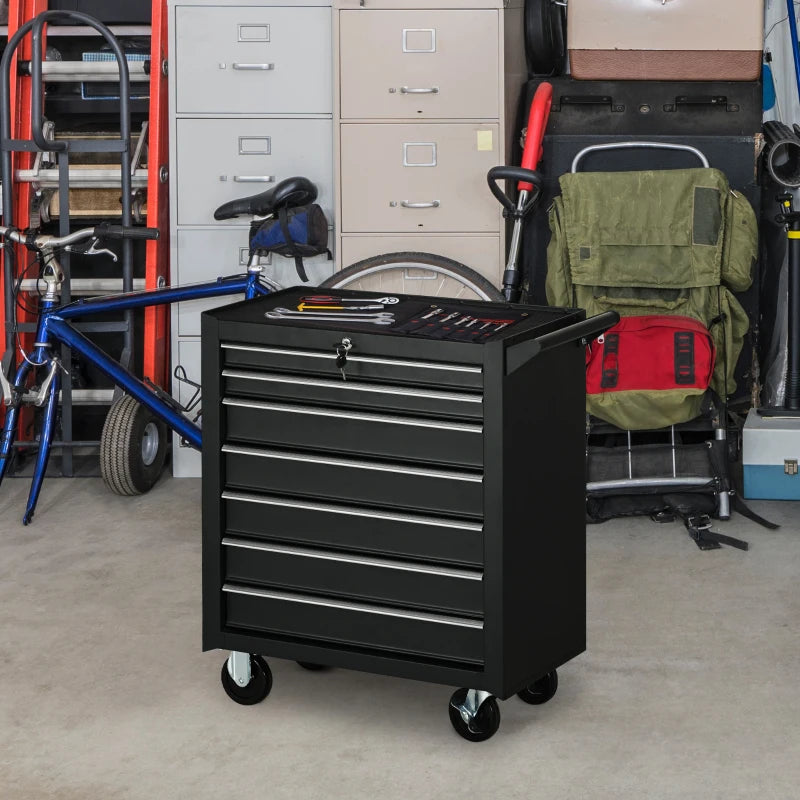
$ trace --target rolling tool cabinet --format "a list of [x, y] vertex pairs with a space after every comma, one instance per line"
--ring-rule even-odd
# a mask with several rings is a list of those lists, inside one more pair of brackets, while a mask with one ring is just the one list
[[[580, 342], [612, 325], [616, 314], [584, 320], [584, 311], [400, 296], [394, 326], [264, 318], [266, 310], [296, 306], [304, 289], [297, 288], [202, 314], [202, 342], [204, 409], [203, 486], [203, 646], [234, 651], [222, 666], [222, 682], [231, 698], [246, 705], [262, 700], [271, 688], [270, 671], [259, 653], [295, 660], [303, 666], [336, 666], [460, 686], [450, 704], [451, 721], [461, 735], [474, 741], [490, 737], [500, 723], [496, 700], [517, 693], [529, 703], [545, 702], [556, 691], [556, 668], [585, 650], [584, 403], [584, 350]], [[479, 342], [400, 333], [403, 322], [439, 304], [471, 316], [507, 314], [519, 319]]]

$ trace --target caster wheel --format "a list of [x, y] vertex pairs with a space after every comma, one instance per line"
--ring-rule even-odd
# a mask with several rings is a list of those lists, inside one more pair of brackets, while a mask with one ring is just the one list
[[476, 715], [469, 723], [465, 722], [460, 709], [464, 702], [468, 689], [459, 689], [452, 695], [448, 709], [451, 723], [458, 734], [468, 741], [478, 742], [487, 740], [496, 733], [500, 725], [500, 710], [496, 699], [492, 697], [485, 700], [480, 706]]
[[310, 662], [298, 661], [297, 660], [297, 664], [304, 669], [311, 671], [323, 671], [329, 668], [325, 665]]
[[528, 704], [536, 705], [545, 703], [551, 699], [556, 693], [558, 686], [558, 678], [557, 671], [553, 670], [541, 678], [531, 683], [517, 694], [518, 697]]
[[154, 486], [161, 474], [165, 463], [167, 442], [167, 428], [165, 424], [131, 396], [125, 394], [111, 406], [106, 418], [100, 440], [100, 464], [102, 477], [107, 487], [116, 495], [131, 496], [146, 493]]
[[267, 697], [272, 687], [272, 673], [265, 660], [259, 655], [250, 655], [251, 679], [249, 683], [243, 687], [236, 684], [229, 674], [226, 659], [222, 666], [221, 681], [227, 695], [236, 702], [243, 705], [253, 705], [259, 703]]

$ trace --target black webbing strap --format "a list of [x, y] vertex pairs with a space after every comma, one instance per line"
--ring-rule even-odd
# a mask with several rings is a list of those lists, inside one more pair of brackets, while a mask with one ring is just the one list
[[296, 249], [294, 241], [291, 236], [288, 225], [287, 212], [285, 206], [278, 209], [278, 217], [280, 225], [285, 241], [292, 249], [292, 254], [294, 257], [296, 268], [298, 275], [303, 282], [308, 282], [308, 277], [305, 270], [302, 257]]
[[619, 374], [619, 361], [618, 357], [619, 349], [619, 334], [613, 333], [606, 333], [604, 337], [602, 364], [601, 389], [616, 388], [618, 382]]
[[695, 366], [694, 333], [686, 331], [679, 331], [674, 333], [674, 358], [675, 380], [676, 385], [691, 385], [695, 383]]
[[682, 515], [686, 529], [698, 548], [702, 550], [718, 549], [724, 544], [745, 551], [749, 550], [749, 544], [745, 541], [716, 532], [711, 530], [711, 518], [706, 514], [686, 516]]

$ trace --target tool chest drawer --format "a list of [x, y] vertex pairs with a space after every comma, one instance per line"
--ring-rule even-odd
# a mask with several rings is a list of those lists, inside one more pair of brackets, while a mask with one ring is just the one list
[[229, 439], [234, 442], [253, 442], [318, 451], [350, 452], [358, 454], [417, 462], [446, 463], [467, 467], [481, 467], [483, 460], [483, 429], [480, 423], [448, 422], [420, 417], [392, 415], [378, 412], [344, 412], [334, 407], [321, 407], [225, 397], [222, 402], [224, 410], [224, 424]]
[[312, 591], [343, 598], [395, 604], [402, 607], [436, 610], [478, 617], [482, 614], [483, 602], [482, 575], [480, 571], [385, 558], [370, 557], [353, 553], [227, 537], [222, 542], [225, 553], [225, 581], [241, 584], [260, 585], [297, 591]]
[[483, 564], [483, 525], [480, 521], [364, 507], [355, 504], [329, 503], [321, 501], [224, 489], [221, 494], [225, 522], [224, 534], [234, 536], [243, 535], [254, 538], [273, 540], [439, 563], [477, 567]]
[[[218, 647], [438, 681], [462, 683], [505, 698], [585, 649], [584, 433], [585, 415], [585, 356], [581, 340], [606, 330], [585, 320], [583, 311], [340, 290], [304, 315], [310, 290], [299, 287], [203, 313], [203, 647]], [[347, 304], [385, 305], [385, 323], [370, 325]], [[439, 309], [440, 323], [421, 319], [429, 309]], [[343, 320], [330, 315], [351, 308]]]
[[178, 113], [248, 114], [257, 113], [286, 114], [330, 114], [332, 110], [330, 83], [331, 67], [331, 7], [232, 6], [208, 7], [186, 5], [176, 7], [176, 42], [175, 63]]
[[305, 638], [461, 661], [481, 662], [483, 658], [483, 624], [480, 620], [311, 595], [225, 583], [223, 590], [226, 602], [226, 625]]
[[[499, 12], [493, 9], [473, 10], [344, 10], [339, 13], [341, 118], [418, 118], [491, 119], [497, 117], [500, 102], [497, 76], [499, 60]], [[363, 42], [369, 42], [371, 51], [380, 54], [365, 70]]]
[[227, 486], [268, 492], [356, 502], [369, 506], [388, 507], [479, 517], [482, 512], [482, 475], [478, 472], [445, 470], [391, 462], [327, 456], [305, 452], [273, 450], [226, 444], [222, 449]]
[[[502, 220], [501, 208], [486, 187], [486, 174], [497, 162], [499, 128], [497, 124], [443, 124], [429, 123], [413, 125], [355, 124], [341, 124], [341, 163], [349, 178], [341, 184], [342, 233], [361, 232], [413, 233], [463, 231], [479, 233], [500, 231]], [[381, 181], [374, 180], [375, 175], [381, 175]]]
[[[176, 121], [176, 172], [178, 225], [241, 225], [242, 218], [218, 221], [213, 217], [214, 209], [225, 202], [265, 191], [285, 179], [297, 175], [308, 177], [319, 189], [317, 202], [330, 220], [333, 207], [331, 157], [332, 121], [324, 119], [207, 119], [181, 118]], [[246, 236], [241, 243], [248, 245]]]
[[[385, 382], [394, 385], [427, 385], [462, 389], [480, 389], [482, 385], [482, 369], [480, 365], [462, 363], [382, 356], [359, 352], [348, 355], [347, 366], [348, 380], [378, 382]], [[336, 364], [335, 343], [329, 337], [320, 340], [318, 348], [307, 348], [235, 343], [225, 341], [221, 344], [223, 364], [225, 368], [262, 368], [289, 372], [293, 375], [325, 376], [341, 380], [341, 373]]]
[[224, 369], [222, 373], [225, 394], [229, 396], [267, 398], [275, 400], [297, 401], [348, 408], [380, 408], [384, 411], [418, 413], [448, 418], [482, 419], [482, 395], [472, 392], [458, 392], [374, 382], [343, 381], [340, 376], [329, 378], [316, 378], [279, 373], [237, 369]]

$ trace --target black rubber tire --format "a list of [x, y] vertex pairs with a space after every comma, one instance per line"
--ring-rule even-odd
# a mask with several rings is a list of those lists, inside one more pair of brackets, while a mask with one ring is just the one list
[[227, 666], [227, 659], [222, 663], [221, 681], [226, 694], [233, 700], [242, 705], [254, 705], [264, 700], [270, 693], [273, 682], [271, 670], [264, 659], [258, 655], [251, 654], [251, 681], [244, 687], [238, 686], [230, 676]]
[[310, 662], [300, 661], [295, 662], [301, 667], [306, 670], [311, 671], [323, 671], [329, 669], [328, 665], [324, 665]]
[[468, 741], [475, 742], [485, 741], [493, 736], [499, 728], [501, 720], [499, 706], [495, 697], [489, 698], [482, 703], [474, 720], [469, 726], [465, 723], [457, 706], [461, 705], [466, 697], [467, 689], [463, 688], [455, 691], [451, 698], [448, 708], [451, 723], [458, 734]]
[[557, 671], [553, 670], [541, 678], [529, 684], [526, 688], [517, 693], [518, 697], [525, 702], [532, 705], [539, 705], [548, 702], [556, 693], [558, 686], [558, 678]]
[[[465, 286], [473, 290], [479, 299], [501, 302], [504, 300], [502, 293], [483, 276], [465, 265], [448, 258], [434, 254], [417, 252], [396, 252], [373, 256], [356, 263], [336, 273], [321, 283], [319, 288], [347, 288], [351, 284], [355, 284], [371, 275], [396, 269], [400, 264], [413, 265], [438, 271], [449, 279], [459, 281]], [[388, 291], [380, 288], [360, 287], [370, 291]], [[412, 295], [416, 292], [404, 292]]]
[[[131, 496], [147, 493], [157, 481], [163, 469], [167, 450], [167, 426], [131, 396], [125, 394], [112, 405], [105, 420], [100, 443], [100, 466], [103, 479], [107, 487], [118, 495]], [[146, 460], [143, 453], [144, 440], [155, 436], [157, 441], [151, 443], [151, 452]]]
[[566, 26], [565, 9], [551, 0], [526, 0], [524, 13], [525, 46], [529, 75], [556, 76], [563, 72], [565, 64], [566, 42]]

